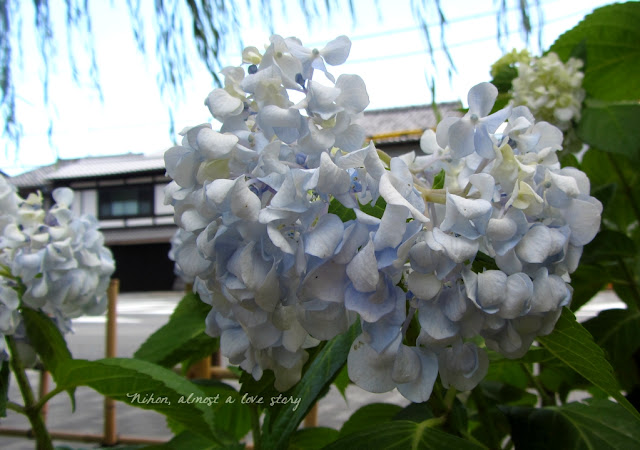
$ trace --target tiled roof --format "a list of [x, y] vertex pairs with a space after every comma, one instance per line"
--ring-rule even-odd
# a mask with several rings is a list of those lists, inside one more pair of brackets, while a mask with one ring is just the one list
[[144, 172], [162, 170], [163, 172], [165, 168], [163, 155], [158, 155], [150, 156], [139, 154], [127, 154], [115, 156], [96, 158], [87, 158], [79, 160], [75, 163], [66, 165], [55, 171], [47, 177], [51, 180], [59, 180], [83, 178], [88, 178]]
[[[364, 127], [367, 137], [377, 143], [405, 142], [419, 139], [425, 129], [437, 126], [436, 115], [430, 104], [366, 111], [363, 118], [358, 123]], [[442, 118], [452, 116], [462, 116], [463, 114], [459, 111], [462, 106], [459, 102], [439, 103], [438, 108]]]
[[68, 164], [74, 163], [78, 161], [77, 159], [72, 159], [68, 160], [58, 160], [58, 162], [47, 166], [43, 166], [10, 178], [11, 183], [18, 188], [39, 188], [48, 184], [49, 180], [49, 175]]
[[121, 155], [112, 156], [90, 157], [78, 159], [60, 160], [56, 163], [48, 166], [44, 166], [11, 178], [11, 183], [20, 188], [41, 187], [58, 180], [102, 177], [113, 175], [120, 175], [153, 171], [165, 171], [163, 155], [147, 155], [130, 153]]
[[[162, 154], [149, 155], [128, 153], [114, 156], [89, 157], [76, 159], [60, 160], [55, 164], [41, 167], [11, 178], [11, 183], [20, 188], [38, 188], [56, 181], [130, 174], [164, 170], [164, 158]], [[376, 144], [417, 141], [425, 129], [436, 127], [436, 116], [430, 104], [413, 106], [374, 110], [366, 111], [358, 123], [364, 127], [368, 139], [373, 139]], [[456, 102], [438, 104], [438, 108], [442, 118], [450, 116], [461, 116], [461, 104]]]

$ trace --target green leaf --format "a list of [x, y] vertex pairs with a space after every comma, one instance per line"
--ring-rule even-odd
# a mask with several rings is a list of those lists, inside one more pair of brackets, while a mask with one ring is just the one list
[[427, 401], [423, 403], [411, 403], [404, 408], [397, 414], [394, 416], [393, 420], [406, 420], [418, 423], [423, 422], [434, 417], [433, 412]]
[[365, 405], [353, 413], [343, 425], [339, 433], [341, 437], [392, 421], [395, 417], [403, 411], [403, 408], [397, 405], [385, 403], [374, 403]]
[[[181, 361], [180, 360], [183, 375], [187, 374], [190, 367], [194, 364], [199, 362], [204, 358], [211, 356], [219, 349], [219, 338], [213, 338], [205, 333], [203, 333], [190, 341], [188, 345], [188, 353], [189, 357]], [[169, 364], [164, 367], [173, 367], [173, 364]]]
[[447, 431], [453, 432], [453, 434], [462, 435], [467, 432], [469, 423], [468, 418], [467, 410], [464, 404], [456, 397], [453, 402], [451, 411], [450, 411], [447, 423], [444, 426], [444, 430]]
[[571, 276], [571, 285], [574, 289], [570, 306], [573, 311], [577, 311], [594, 297], [599, 292], [603, 289], [610, 280], [609, 274], [607, 270], [601, 266], [597, 265], [582, 264], [582, 260], [580, 265], [577, 269]]
[[[214, 430], [214, 420], [211, 406], [205, 403], [207, 396], [199, 387], [170, 370], [148, 362], [135, 359], [109, 358], [96, 361], [78, 360], [70, 360], [60, 365], [57, 385], [65, 389], [81, 386], [88, 386], [103, 395], [136, 407], [154, 410], [170, 418], [192, 432], [218, 442], [220, 438]], [[203, 400], [189, 402], [189, 396]]]
[[[194, 449], [203, 450], [210, 450], [221, 449], [220, 445], [207, 439], [200, 435], [187, 432], [181, 432], [175, 436], [165, 444], [146, 446], [145, 445], [144, 450], [190, 450]], [[245, 448], [244, 444], [237, 443], [239, 444], [225, 444], [224, 449], [227, 450], [240, 450]]]
[[612, 261], [616, 262], [618, 258], [633, 257], [637, 256], [637, 251], [635, 243], [626, 235], [619, 232], [605, 229], [601, 231], [597, 234], [592, 242], [585, 246], [581, 260], [581, 263], [601, 263], [605, 261]]
[[532, 346], [524, 356], [517, 360], [522, 363], [536, 363], [547, 362], [555, 358], [547, 350], [541, 347]]
[[[351, 220], [355, 220], [356, 216], [354, 210], [346, 207], [335, 198], [333, 198], [329, 204], [328, 213], [335, 214], [341, 219], [343, 223]], [[381, 218], [386, 208], [386, 201], [381, 197], [379, 197], [375, 204], [359, 204], [360, 210], [374, 217]]]
[[584, 391], [588, 390], [593, 385], [574, 370], [566, 365], [557, 360], [548, 364], [542, 365], [540, 373], [537, 377], [542, 386], [549, 392], [557, 394], [561, 402], [566, 403], [569, 395], [573, 391], [579, 390]]
[[324, 448], [328, 450], [341, 450], [345, 449], [356, 450], [362, 449], [367, 450], [374, 448], [393, 450], [442, 449], [473, 450], [485, 448], [474, 443], [449, 434], [429, 426], [429, 420], [419, 423], [408, 421], [395, 421], [370, 428], [343, 437]]
[[214, 422], [215, 427], [220, 433], [224, 434], [228, 441], [240, 441], [251, 429], [251, 413], [249, 404], [243, 403], [242, 394], [239, 394], [232, 386], [216, 380], [195, 380], [194, 383], [204, 392], [207, 397], [219, 400], [211, 406], [214, 416]]
[[582, 111], [582, 117], [578, 125], [577, 134], [588, 145], [608, 152], [622, 154], [637, 162], [640, 158], [640, 128], [637, 124], [640, 117], [640, 105], [637, 101], [631, 102], [614, 102], [588, 101]]
[[346, 402], [346, 390], [351, 382], [348, 375], [348, 367], [345, 365], [340, 371], [334, 380], [334, 384]]
[[611, 309], [600, 312], [596, 317], [585, 322], [584, 326], [593, 336], [596, 343], [604, 349], [615, 370], [618, 379], [625, 390], [630, 391], [633, 386], [640, 384], [640, 375], [637, 364], [634, 360], [634, 355], [640, 348], [640, 311], [624, 309]]
[[372, 203], [366, 204], [360, 204], [360, 209], [367, 214], [377, 218], [382, 218], [383, 215], [386, 208], [386, 201], [380, 195], [374, 205], [370, 204]]
[[[39, 356], [46, 369], [51, 373], [54, 380], [58, 383], [60, 366], [71, 360], [72, 356], [68, 348], [65, 340], [60, 331], [51, 318], [42, 312], [23, 306], [21, 311], [27, 335], [33, 348]], [[71, 402], [72, 410], [75, 411], [75, 388], [72, 387], [67, 390]]]
[[45, 314], [27, 307], [23, 307], [21, 311], [27, 334], [32, 345], [48, 371], [52, 374], [53, 378], [57, 381], [57, 378], [59, 366], [72, 358], [71, 354], [62, 335], [57, 327], [51, 319]]
[[166, 367], [172, 367], [183, 361], [191, 359], [200, 359], [213, 353], [217, 347], [217, 341], [205, 333], [205, 319], [211, 307], [200, 300], [198, 294], [188, 293], [180, 302], [170, 317], [168, 322], [149, 337], [134, 354], [134, 358], [154, 363]]
[[634, 100], [640, 98], [640, 79], [637, 75], [640, 71], [640, 13], [640, 3], [628, 1], [628, 3], [609, 5], [596, 9], [575, 27], [559, 37], [550, 49], [566, 61], [575, 51], [578, 46], [584, 46], [583, 52], [586, 56], [585, 76], [582, 84], [590, 96], [604, 100], [614, 101], [619, 100]]
[[346, 207], [335, 198], [333, 198], [329, 204], [328, 213], [337, 215], [341, 219], [343, 223], [347, 222], [351, 220], [355, 220], [356, 218], [355, 212], [350, 208]]
[[574, 167], [580, 169], [580, 164], [578, 160], [575, 155], [576, 154], [563, 152], [560, 154], [558, 154], [562, 168], [569, 167]]
[[265, 370], [262, 376], [259, 380], [255, 380], [251, 374], [243, 370], [239, 380], [240, 384], [240, 393], [258, 397], [269, 398], [277, 397], [280, 393], [274, 388], [275, 377], [272, 370]]
[[511, 90], [513, 81], [518, 75], [518, 69], [515, 64], [507, 64], [501, 66], [499, 71], [495, 75], [491, 81], [492, 84], [498, 89], [499, 93], [506, 94]]
[[585, 328], [577, 322], [572, 312], [564, 307], [562, 313], [551, 335], [538, 337], [538, 341], [557, 358], [596, 386], [601, 388], [628, 410], [640, 421], [640, 414], [621, 393], [619, 385], [613, 374], [613, 369], [605, 357], [602, 349], [594, 342], [593, 338]]
[[628, 158], [619, 154], [607, 153], [597, 149], [591, 148], [583, 156], [581, 168], [589, 177], [594, 195], [607, 195], [606, 207], [603, 212], [603, 222], [609, 228], [614, 228], [618, 231], [628, 235], [634, 225], [640, 218], [640, 172], [635, 164]]
[[434, 181], [432, 187], [432, 189], [442, 189], [444, 188], [445, 178], [445, 173], [444, 169], [440, 169], [442, 170], [434, 177]]
[[512, 439], [517, 449], [596, 449], [600, 450], [613, 449], [626, 449], [637, 448], [640, 441], [640, 429], [636, 418], [618, 404], [605, 400], [593, 399], [586, 404], [580, 403], [572, 403], [558, 407], [535, 408], [509, 407], [502, 408], [511, 422], [512, 434]]
[[485, 270], [497, 270], [498, 267], [493, 258], [484, 253], [479, 251], [476, 256], [472, 264], [472, 271], [477, 273], [481, 273]]
[[506, 358], [497, 363], [491, 363], [489, 366], [488, 372], [484, 379], [487, 381], [494, 381], [508, 384], [514, 387], [522, 389], [526, 389], [529, 383], [529, 377], [524, 367], [516, 360], [510, 360]]
[[300, 404], [294, 408], [288, 405], [282, 408], [268, 408], [264, 420], [262, 442], [265, 448], [285, 448], [290, 436], [297, 428], [322, 393], [326, 391], [346, 362], [350, 348], [354, 340], [360, 333], [360, 323], [356, 321], [347, 332], [342, 334], [327, 342], [321, 350], [316, 355], [301, 379], [294, 388], [286, 392], [285, 395], [300, 400]]
[[323, 448], [337, 439], [339, 432], [334, 429], [326, 427], [315, 427], [311, 428], [301, 429], [292, 434], [289, 444], [288, 450], [315, 450]]
[[0, 417], [6, 417], [6, 407], [8, 400], [8, 396], [10, 373], [9, 361], [0, 361]]
[[528, 392], [524, 388], [520, 388], [509, 382], [510, 380], [507, 379], [502, 381], [483, 380], [480, 385], [480, 388], [484, 396], [495, 404], [528, 405], [534, 406], [538, 400], [537, 396]]

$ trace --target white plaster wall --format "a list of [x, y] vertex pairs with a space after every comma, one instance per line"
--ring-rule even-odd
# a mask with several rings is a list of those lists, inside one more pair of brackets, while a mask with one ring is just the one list
[[154, 187], [154, 207], [155, 215], [173, 214], [174, 210], [173, 205], [164, 205], [164, 189], [167, 184], [156, 184]]

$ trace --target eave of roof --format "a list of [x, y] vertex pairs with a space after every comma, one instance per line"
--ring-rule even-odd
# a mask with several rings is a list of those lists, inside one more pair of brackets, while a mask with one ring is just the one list
[[[57, 161], [54, 165], [44, 166], [11, 178], [11, 183], [20, 188], [40, 188], [61, 181], [134, 174], [165, 171], [163, 154], [148, 155], [132, 153], [111, 156], [90, 157]], [[365, 111], [356, 122], [365, 129], [367, 140], [379, 144], [418, 142], [425, 129], [436, 127], [438, 117], [461, 116], [461, 105], [458, 101], [438, 104], [438, 115], [430, 105], [418, 105]]]

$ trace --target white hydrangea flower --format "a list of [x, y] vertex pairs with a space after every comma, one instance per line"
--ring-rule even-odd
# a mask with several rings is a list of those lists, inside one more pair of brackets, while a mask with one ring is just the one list
[[561, 61], [556, 53], [551, 52], [544, 56], [529, 59], [528, 63], [521, 63], [518, 67], [518, 76], [512, 81], [512, 104], [527, 106], [535, 117], [541, 121], [546, 121], [565, 131], [571, 127], [571, 123], [579, 121], [582, 103], [585, 97], [585, 92], [581, 85], [584, 75], [581, 71], [583, 64], [580, 59], [570, 58], [565, 64]]
[[[413, 402], [427, 401], [438, 373], [444, 384], [463, 390], [472, 389], [487, 373], [488, 360], [485, 349], [470, 341], [481, 336], [489, 347], [511, 358], [523, 354], [536, 336], [550, 332], [563, 306], [570, 301], [569, 275], [577, 266], [582, 247], [597, 233], [602, 208], [590, 194], [588, 180], [578, 169], [561, 169], [556, 154], [562, 145], [562, 132], [548, 122], [538, 122], [525, 106], [506, 108], [490, 115], [498, 90], [487, 82], [470, 89], [470, 112], [461, 118], [448, 118], [421, 138], [422, 156], [411, 154], [396, 158], [382, 157], [372, 143], [362, 149], [364, 131], [354, 122], [370, 101], [363, 82], [356, 74], [318, 80], [312, 73], [345, 61], [351, 42], [341, 36], [322, 50], [306, 50], [298, 40], [275, 35], [263, 55], [253, 46], [242, 53], [247, 68], [225, 68], [225, 88], [209, 95], [206, 106], [223, 122], [219, 133], [206, 124], [185, 130], [182, 144], [166, 152], [167, 172], [174, 180], [165, 191], [165, 202], [174, 205], [176, 222], [181, 229], [170, 252], [178, 272], [192, 280], [201, 299], [212, 307], [206, 322], [208, 334], [220, 337], [222, 353], [258, 380], [266, 370], [274, 371], [276, 389], [286, 390], [299, 380], [310, 347], [346, 331], [358, 319], [362, 330], [348, 356], [348, 372], [354, 383], [374, 393], [396, 389]], [[407, 343], [407, 329], [414, 318], [421, 327], [416, 341]], [[293, 90], [305, 97], [294, 105], [288, 96]], [[434, 188], [435, 181], [444, 173], [443, 187]], [[509, 123], [500, 133], [496, 131], [507, 118]], [[383, 213], [372, 206], [383, 205]]]
[[[99, 314], [105, 311], [107, 298], [106, 293], [110, 278], [115, 269], [113, 258], [110, 251], [104, 246], [104, 238], [98, 230], [98, 222], [94, 217], [86, 215], [77, 217], [69, 209], [73, 200], [73, 191], [68, 188], [59, 188], [53, 191], [52, 196], [55, 203], [48, 211], [44, 210], [42, 195], [30, 194], [27, 199], [20, 198], [6, 181], [0, 177], [0, 201], [3, 205], [0, 223], [0, 334], [11, 335], [19, 329], [21, 321], [17, 308], [21, 305], [40, 310], [51, 317], [63, 332], [70, 331], [70, 320], [85, 314]], [[18, 297], [17, 290], [24, 286], [24, 292]]]

